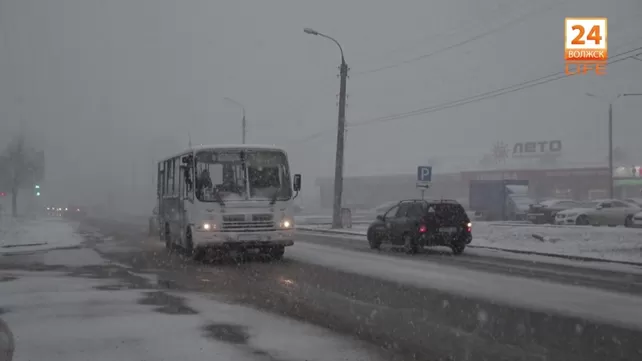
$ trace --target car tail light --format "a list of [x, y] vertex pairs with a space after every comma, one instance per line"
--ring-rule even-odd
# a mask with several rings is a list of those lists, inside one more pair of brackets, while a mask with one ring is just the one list
[[472, 224], [473, 223], [469, 222], [467, 224], [467, 231], [470, 233], [472, 230]]
[[420, 225], [419, 228], [419, 233], [425, 233], [427, 232], [427, 228], [426, 225]]

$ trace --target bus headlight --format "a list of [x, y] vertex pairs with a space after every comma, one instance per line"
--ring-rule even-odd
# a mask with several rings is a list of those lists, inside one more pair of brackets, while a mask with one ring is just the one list
[[203, 222], [198, 228], [198, 230], [205, 231], [213, 231], [217, 229], [217, 225], [215, 223], [207, 222]]
[[283, 219], [280, 223], [280, 228], [285, 229], [289, 229], [293, 227], [293, 222], [292, 222], [288, 219]]

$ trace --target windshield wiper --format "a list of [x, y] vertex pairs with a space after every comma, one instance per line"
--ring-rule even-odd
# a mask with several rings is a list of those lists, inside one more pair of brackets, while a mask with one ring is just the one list
[[280, 189], [277, 189], [271, 198], [270, 205], [274, 205], [275, 204], [277, 199], [280, 192]]
[[218, 189], [215, 188], [213, 191], [213, 194], [216, 201], [217, 202], [223, 207], [225, 206], [225, 204], [218, 190]]

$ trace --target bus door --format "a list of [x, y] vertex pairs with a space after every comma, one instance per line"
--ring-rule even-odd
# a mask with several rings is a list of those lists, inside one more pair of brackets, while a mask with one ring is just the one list
[[176, 160], [177, 178], [177, 195], [178, 211], [177, 215], [178, 219], [178, 236], [182, 244], [185, 245], [185, 231], [190, 222], [190, 218], [186, 207], [188, 203], [193, 203], [194, 185], [191, 177], [193, 170], [193, 161], [190, 156], [190, 153], [177, 158]]

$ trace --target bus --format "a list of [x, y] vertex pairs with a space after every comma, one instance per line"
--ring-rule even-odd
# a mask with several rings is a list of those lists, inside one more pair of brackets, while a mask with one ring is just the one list
[[180, 249], [194, 259], [199, 259], [212, 251], [220, 253], [256, 251], [275, 259], [282, 259], [286, 247], [294, 244], [294, 231], [293, 202], [301, 188], [301, 174], [296, 174], [291, 178], [288, 157], [284, 149], [272, 146], [250, 145], [215, 145], [194, 147], [158, 162], [157, 176], [158, 226], [160, 238], [168, 250]]

